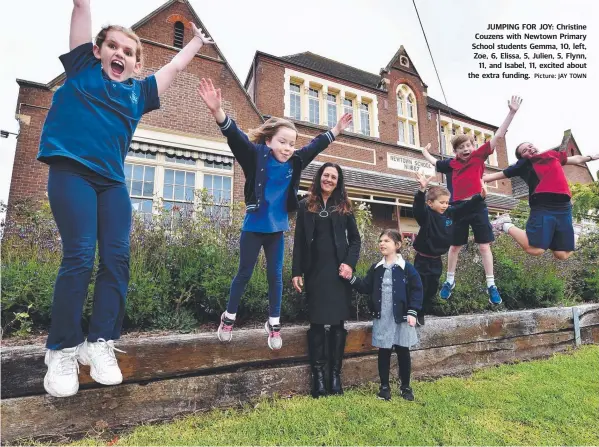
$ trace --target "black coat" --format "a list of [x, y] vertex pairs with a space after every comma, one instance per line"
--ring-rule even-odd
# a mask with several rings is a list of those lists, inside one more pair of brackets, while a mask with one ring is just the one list
[[[334, 211], [331, 215], [334, 230], [333, 234], [337, 255], [337, 261], [338, 265], [345, 264], [349, 265], [354, 271], [358, 260], [361, 244], [361, 240], [354, 214], [340, 214]], [[292, 277], [301, 276], [308, 272], [312, 261], [311, 256], [311, 245], [313, 239], [315, 214], [306, 210], [306, 198], [300, 202], [297, 216], [294, 240], [293, 258], [292, 267]]]
[[334, 204], [329, 205], [329, 217], [323, 218], [306, 210], [306, 201], [302, 201], [298, 212], [295, 235], [292, 272], [294, 277], [304, 275], [305, 279], [305, 293], [307, 300], [310, 323], [323, 324], [337, 324], [350, 318], [351, 312], [351, 287], [348, 282], [339, 276], [339, 266], [343, 263], [348, 265], [355, 269], [359, 254], [361, 242], [354, 215], [350, 214], [340, 214], [336, 211], [330, 211]]

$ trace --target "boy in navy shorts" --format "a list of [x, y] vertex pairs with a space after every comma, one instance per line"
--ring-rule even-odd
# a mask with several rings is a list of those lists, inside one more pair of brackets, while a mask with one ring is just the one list
[[493, 221], [493, 227], [498, 231], [502, 231], [509, 235], [528, 253], [535, 256], [541, 255], [548, 249], [552, 250], [554, 257], [561, 260], [567, 259], [575, 249], [575, 229], [572, 216], [571, 194], [562, 165], [585, 163], [599, 158], [599, 154], [588, 156], [579, 155], [568, 157], [566, 152], [553, 150], [541, 153], [533, 144], [526, 142], [520, 144], [516, 149], [516, 155], [518, 162], [508, 167], [502, 172], [483, 176], [483, 181], [487, 182], [519, 176], [529, 185], [529, 202], [531, 210], [525, 231], [514, 226], [509, 215], [505, 214]]
[[[520, 97], [513, 96], [508, 102], [509, 112], [504, 121], [492, 139], [476, 149], [473, 137], [469, 135], [459, 135], [453, 138], [451, 143], [456, 154], [455, 159], [437, 160], [429, 154], [425, 147], [423, 154], [428, 161], [436, 166], [437, 172], [446, 174], [446, 182], [451, 195], [452, 205], [458, 205], [464, 200], [481, 192], [481, 179], [484, 173], [486, 160], [495, 150], [499, 139], [504, 137], [511, 122], [521, 103]], [[455, 271], [460, 250], [468, 242], [469, 228], [472, 227], [475, 241], [478, 245], [486, 276], [486, 280], [490, 303], [496, 305], [501, 304], [502, 300], [494, 281], [493, 260], [490, 244], [495, 240], [489, 218], [488, 209], [485, 202], [481, 202], [477, 208], [467, 215], [463, 216], [454, 223], [451, 244], [448, 255], [447, 279], [440, 292], [440, 297], [445, 300], [450, 297], [455, 286]]]
[[427, 178], [417, 173], [420, 189], [416, 192], [413, 203], [413, 212], [420, 229], [413, 245], [416, 252], [414, 265], [421, 278], [423, 286], [423, 306], [417, 317], [417, 323], [424, 326], [424, 314], [430, 311], [433, 298], [437, 293], [442, 269], [441, 256], [448, 252], [451, 242], [451, 238], [454, 222], [464, 215], [479, 207], [481, 202], [485, 200], [487, 192], [486, 186], [483, 182], [482, 192], [474, 196], [469, 200], [465, 200], [456, 206], [449, 206], [450, 194], [448, 189], [443, 186], [432, 186], [426, 191], [429, 183], [434, 176]]

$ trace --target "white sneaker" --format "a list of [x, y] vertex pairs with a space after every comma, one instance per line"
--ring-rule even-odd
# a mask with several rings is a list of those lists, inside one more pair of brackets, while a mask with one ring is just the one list
[[264, 327], [264, 329], [268, 336], [267, 344], [271, 350], [277, 350], [281, 349], [282, 345], [282, 339], [280, 333], [281, 326], [277, 324], [278, 325], [271, 325], [267, 320]]
[[44, 387], [47, 393], [55, 397], [66, 397], [74, 395], [77, 393], [79, 386], [78, 378], [79, 366], [77, 362], [78, 347], [73, 347], [60, 350], [47, 350], [45, 357], [45, 364], [49, 367], [44, 379]]
[[90, 366], [90, 376], [97, 382], [104, 385], [116, 385], [121, 383], [123, 379], [122, 374], [117, 362], [115, 351], [126, 353], [114, 347], [114, 340], [107, 341], [100, 337], [97, 342], [91, 342], [85, 341], [79, 349], [78, 359], [81, 364]]
[[503, 232], [503, 227], [505, 223], [510, 223], [512, 222], [511, 218], [509, 214], [503, 214], [491, 222], [492, 227], [495, 232]]

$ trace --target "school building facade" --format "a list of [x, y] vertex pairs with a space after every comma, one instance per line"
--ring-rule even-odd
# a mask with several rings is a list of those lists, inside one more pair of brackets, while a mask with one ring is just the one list
[[[161, 109], [144, 116], [135, 132], [126, 163], [127, 182], [134, 210], [149, 216], [160, 206], [184, 208], [193, 206], [198, 199], [193, 190], [205, 188], [217, 201], [211, 210], [226, 211], [230, 203], [243, 200], [244, 177], [211, 115], [196, 93], [201, 77], [211, 78], [222, 91], [224, 109], [244, 131], [257, 127], [269, 116], [283, 116], [294, 122], [298, 130], [298, 148], [333, 125], [344, 112], [352, 112], [354, 119], [353, 126], [341, 136], [303, 172], [301, 183], [302, 191], [306, 191], [318, 167], [329, 160], [343, 167], [349, 194], [354, 201], [369, 203], [375, 224], [400, 228], [404, 233], [418, 230], [410, 207], [417, 187], [416, 170], [433, 176], [435, 170], [422, 156], [422, 147], [431, 142], [431, 153], [440, 159], [454, 156], [449, 140], [454, 134], [463, 133], [471, 134], [479, 145], [492, 138], [497, 128], [451, 108], [428, 96], [426, 87], [403, 46], [377, 75], [309, 52], [279, 57], [257, 51], [244, 83], [234, 73], [217, 44], [204, 47], [161, 98]], [[20, 126], [8, 204], [27, 197], [43, 198], [46, 190], [48, 167], [35, 160], [42, 128], [54, 91], [65, 81], [63, 74], [46, 84], [21, 80], [16, 113]], [[170, 0], [133, 26], [144, 45], [144, 65], [142, 77], [155, 72], [168, 62], [193, 36], [188, 22], [195, 22], [210, 34], [187, 0]], [[490, 184], [490, 194], [487, 200], [491, 212], [500, 213], [516, 207], [519, 196], [513, 192], [523, 185], [504, 180]], [[503, 140], [485, 168], [488, 173], [496, 172], [508, 166], [506, 147]], [[576, 181], [593, 181], [587, 166], [568, 166], [567, 173]], [[559, 149], [579, 152], [570, 134]]]

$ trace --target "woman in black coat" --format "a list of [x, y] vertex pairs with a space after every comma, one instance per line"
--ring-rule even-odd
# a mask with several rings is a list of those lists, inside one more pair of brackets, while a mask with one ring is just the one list
[[[315, 176], [307, 198], [302, 201], [298, 210], [294, 242], [292, 273], [294, 288], [301, 293], [304, 279], [311, 326], [308, 332], [309, 353], [313, 379], [312, 397], [327, 395], [325, 380], [325, 368], [329, 359], [331, 380], [330, 389], [331, 394], [343, 394], [340, 376], [347, 332], [344, 328], [344, 321], [350, 317], [351, 287], [339, 274], [353, 272], [359, 257], [361, 241], [355, 218], [345, 188], [342, 169], [336, 164], [326, 162], [318, 171]], [[324, 325], [330, 325], [328, 359], [325, 353], [326, 335]]]

